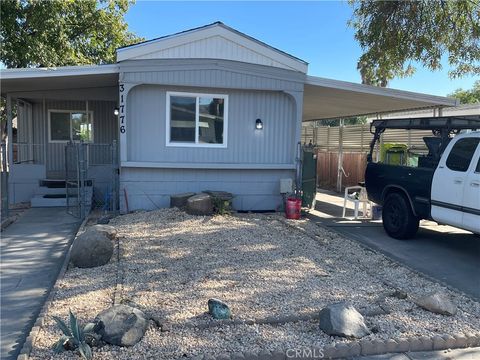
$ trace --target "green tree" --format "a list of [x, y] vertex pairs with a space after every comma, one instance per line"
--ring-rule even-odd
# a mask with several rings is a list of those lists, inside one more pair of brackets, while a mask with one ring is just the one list
[[[343, 124], [346, 125], [359, 125], [364, 124], [368, 121], [366, 116], [359, 116], [357, 117], [352, 117], [344, 118], [343, 120]], [[340, 124], [340, 119], [327, 119], [325, 120], [319, 120], [318, 123], [322, 126], [338, 127]]]
[[381, 86], [386, 86], [390, 80], [396, 77], [403, 77], [412, 75], [415, 71], [414, 62], [433, 70], [441, 69], [442, 56], [446, 55], [451, 69], [449, 75], [453, 78], [471, 74], [480, 74], [480, 0], [438, 0], [398, 1], [348, 0], [353, 8], [353, 16], [349, 23], [355, 30], [355, 37], [364, 52], [358, 62], [358, 68], [362, 76], [363, 83]]
[[[128, 26], [123, 17], [133, 1], [127, 0], [50, 0], [46, 1], [34, 0], [0, 0], [0, 60], [7, 68], [61, 66], [112, 63], [116, 62], [116, 48], [143, 40], [127, 30]], [[0, 107], [1, 140], [5, 141], [6, 127], [5, 100], [2, 96]]]
[[473, 85], [472, 89], [468, 90], [458, 89], [456, 90], [452, 93], [446, 96], [451, 97], [459, 99], [461, 104], [471, 104], [480, 103], [480, 80], [476, 80]]
[[114, 63], [117, 48], [141, 40], [129, 31], [124, 16], [132, 1], [127, 0], [117, 0], [113, 1], [103, 0], [83, 0], [79, 1], [61, 0], [40, 1], [36, 0], [1, 0], [0, 5], [0, 41], [2, 45], [0, 51], [0, 60], [8, 68], [60, 66], [90, 64]]

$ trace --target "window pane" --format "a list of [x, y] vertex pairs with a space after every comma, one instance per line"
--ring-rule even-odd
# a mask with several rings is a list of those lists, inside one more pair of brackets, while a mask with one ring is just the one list
[[480, 139], [476, 138], [465, 138], [456, 142], [451, 151], [447, 159], [446, 165], [450, 170], [465, 172], [468, 168], [470, 164], [472, 158]]
[[72, 113], [72, 140], [81, 140], [87, 142], [92, 140], [92, 125], [87, 118], [86, 113]]
[[51, 141], [66, 141], [70, 140], [70, 113], [50, 112], [50, 123]]
[[199, 143], [219, 144], [223, 144], [224, 118], [224, 98], [201, 97], [199, 101]]
[[196, 98], [190, 97], [170, 96], [170, 142], [195, 142], [195, 126], [196, 104]]

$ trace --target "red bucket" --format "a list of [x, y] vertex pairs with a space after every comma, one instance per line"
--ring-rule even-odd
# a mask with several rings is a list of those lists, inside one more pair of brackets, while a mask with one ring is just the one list
[[289, 219], [296, 219], [296, 220], [300, 219], [301, 211], [301, 203], [302, 203], [301, 199], [293, 198], [288, 198], [286, 202], [285, 210], [286, 218]]

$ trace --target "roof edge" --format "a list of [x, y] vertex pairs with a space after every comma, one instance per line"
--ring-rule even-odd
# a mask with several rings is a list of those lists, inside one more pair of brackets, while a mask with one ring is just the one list
[[20, 68], [0, 69], [0, 78], [3, 79], [38, 78], [44, 77], [69, 76], [94, 75], [99, 74], [112, 74], [119, 73], [119, 68], [118, 64], [107, 64], [103, 65], [91, 65], [73, 66], [55, 67], [33, 68]]
[[145, 45], [158, 42], [162, 40], [169, 39], [191, 33], [218, 26], [230, 31], [257, 43], [294, 60], [300, 62], [305, 65], [309, 65], [306, 61], [277, 48], [274, 47], [264, 42], [242, 32], [231, 27], [226, 25], [219, 21], [218, 21], [202, 26], [167, 35], [133, 44], [121, 47], [116, 50], [117, 52], [121, 52], [137, 47], [145, 46]]
[[440, 96], [395, 89], [389, 88], [385, 88], [362, 84], [319, 77], [307, 75], [305, 84], [323, 87], [328, 87], [343, 90], [360, 92], [368, 94], [383, 96], [391, 96], [403, 99], [421, 101], [435, 104], [433, 105], [446, 106], [456, 106], [460, 104], [458, 99]]

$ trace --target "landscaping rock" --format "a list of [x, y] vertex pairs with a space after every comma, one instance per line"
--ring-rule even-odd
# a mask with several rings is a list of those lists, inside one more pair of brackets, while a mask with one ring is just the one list
[[97, 221], [97, 224], [108, 224], [113, 217], [112, 215], [103, 215], [105, 216], [101, 216]]
[[405, 292], [401, 290], [396, 290], [388, 295], [391, 297], [393, 297], [399, 299], [406, 299], [408, 296], [409, 295]]
[[345, 303], [335, 303], [328, 306], [321, 310], [319, 315], [320, 319], [320, 329], [329, 335], [334, 335], [344, 337], [361, 338], [371, 333], [365, 324], [363, 316], [352, 306]]
[[440, 292], [436, 292], [419, 298], [415, 301], [416, 304], [424, 309], [434, 313], [451, 316], [456, 314], [457, 310], [456, 305], [452, 302], [450, 298], [447, 294]]
[[109, 239], [113, 240], [116, 238], [117, 232], [115, 228], [113, 226], [109, 225], [101, 224], [96, 224], [98, 225], [94, 225], [89, 229], [86, 231], [96, 231], [103, 232]]
[[100, 331], [103, 341], [113, 345], [124, 346], [132, 346], [141, 340], [148, 326], [148, 322], [143, 312], [135, 308], [125, 305], [115, 305], [98, 314], [95, 320], [103, 323], [103, 326]]
[[211, 196], [212, 197], [222, 201], [231, 201], [233, 198], [233, 194], [228, 192], [222, 191], [216, 191], [206, 190], [202, 192], [205, 193]]
[[188, 214], [195, 215], [212, 215], [213, 211], [213, 205], [211, 197], [207, 194], [201, 193], [188, 198], [187, 203], [186, 210]]
[[90, 268], [104, 265], [109, 262], [113, 254], [113, 249], [114, 249], [112, 241], [106, 236], [105, 232], [90, 230], [79, 235], [72, 246], [71, 257], [71, 262], [76, 266], [82, 268]]
[[183, 208], [187, 205], [187, 200], [191, 197], [195, 195], [195, 193], [191, 192], [187, 192], [189, 193], [184, 193], [171, 195], [170, 200], [170, 207], [174, 207]]
[[231, 311], [227, 304], [217, 299], [212, 298], [208, 300], [208, 304], [209, 314], [211, 314], [214, 319], [230, 319], [231, 317]]

